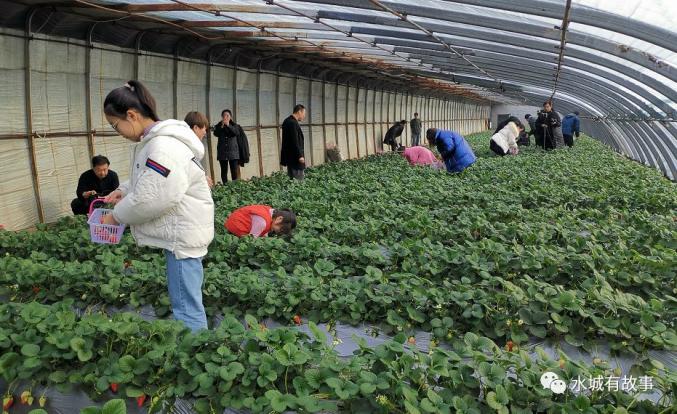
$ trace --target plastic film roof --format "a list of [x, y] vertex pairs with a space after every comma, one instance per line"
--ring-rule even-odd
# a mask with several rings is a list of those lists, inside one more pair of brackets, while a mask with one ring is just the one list
[[[119, 32], [119, 42], [169, 50], [182, 55], [200, 53], [231, 62], [301, 71], [313, 66], [309, 76], [402, 84], [482, 100], [539, 106], [554, 93], [555, 109], [562, 113], [579, 110], [585, 130], [630, 156], [662, 169], [670, 177], [677, 177], [677, 147], [675, 113], [677, 106], [677, 2], [673, 0], [550, 0], [476, 0], [454, 1], [430, 0], [230, 0], [214, 1], [192, 0], [81, 0], [70, 2], [22, 2], [26, 4], [52, 5], [75, 15], [101, 20], [119, 19], [118, 27], [130, 31], [126, 38]], [[59, 22], [52, 21], [54, 31], [59, 29]], [[142, 42], [133, 33], [144, 33]]]

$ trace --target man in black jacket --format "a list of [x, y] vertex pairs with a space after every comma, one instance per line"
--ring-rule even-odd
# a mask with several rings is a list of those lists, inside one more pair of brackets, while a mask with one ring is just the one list
[[92, 158], [92, 168], [81, 174], [76, 191], [76, 197], [71, 203], [71, 208], [74, 215], [84, 215], [88, 213], [91, 202], [98, 196], [106, 196], [119, 187], [119, 180], [117, 175], [114, 171], [109, 169], [110, 161], [104, 156], [98, 155]]
[[404, 130], [404, 128], [407, 122], [406, 120], [401, 120], [389, 128], [385, 135], [383, 143], [391, 146], [391, 151], [395, 152], [399, 146], [397, 142], [397, 138], [400, 137]]
[[290, 178], [301, 180], [304, 178], [305, 161], [304, 154], [304, 135], [299, 123], [305, 119], [305, 106], [298, 104], [294, 107], [292, 115], [285, 119], [282, 126], [281, 165], [287, 167], [288, 174]]
[[554, 110], [552, 101], [549, 100], [543, 103], [543, 111], [540, 112], [536, 122], [536, 129], [542, 131], [542, 144], [544, 149], [549, 150], [555, 149], [558, 145], [558, 141], [562, 141], [563, 145], [563, 139], [561, 131], [561, 120], [558, 114]]

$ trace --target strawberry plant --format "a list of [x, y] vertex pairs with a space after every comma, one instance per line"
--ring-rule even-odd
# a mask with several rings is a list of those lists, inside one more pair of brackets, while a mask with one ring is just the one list
[[[606, 412], [608, 407], [628, 407], [628, 411], [657, 412], [674, 400], [674, 371], [651, 364], [650, 350], [676, 351], [677, 190], [656, 172], [620, 158], [591, 139], [581, 139], [573, 149], [548, 153], [530, 147], [513, 158], [490, 157], [485, 133], [468, 138], [479, 156], [478, 163], [458, 176], [423, 168], [412, 168], [396, 155], [371, 157], [310, 169], [305, 182], [292, 186], [283, 174], [215, 188], [216, 237], [205, 260], [204, 303], [209, 318], [226, 317], [218, 328], [193, 336], [168, 319], [149, 323], [119, 309], [151, 307], [160, 319], [170, 316], [163, 255], [151, 249], [137, 247], [126, 232], [119, 245], [90, 244], [88, 230], [82, 218], [66, 218], [53, 225], [40, 225], [36, 232], [0, 232], [0, 325], [0, 376], [26, 385], [12, 391], [17, 400], [30, 381], [60, 389], [80, 384], [94, 396], [139, 399], [152, 410], [176, 398], [194, 398], [199, 412], [228, 406], [262, 413], [267, 410], [375, 412], [538, 412], [553, 411]], [[566, 400], [541, 389], [535, 371], [548, 368], [564, 374], [613, 372], [601, 362], [582, 367], [564, 357], [527, 362], [531, 341], [559, 340], [592, 351], [602, 342], [614, 353], [635, 353], [639, 370], [663, 376], [664, 399], [657, 404], [628, 400], [626, 394], [582, 395]], [[238, 238], [226, 233], [221, 224], [231, 210], [249, 202], [291, 208], [298, 213], [298, 226], [291, 238]], [[309, 339], [295, 330], [297, 325], [337, 321], [358, 325], [365, 322], [397, 340], [371, 350], [364, 346], [352, 357], [342, 361], [316, 331]], [[429, 355], [416, 351], [416, 331], [431, 332], [435, 346]], [[257, 320], [273, 318], [290, 328], [268, 329]], [[237, 321], [247, 317], [246, 328]], [[81, 319], [72, 308], [84, 311]]]

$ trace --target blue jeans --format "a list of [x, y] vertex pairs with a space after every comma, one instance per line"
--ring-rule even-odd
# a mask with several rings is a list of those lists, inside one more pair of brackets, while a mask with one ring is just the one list
[[420, 132], [416, 133], [413, 133], [412, 131], [412, 146], [419, 146], [420, 141], [420, 137], [421, 133]]
[[177, 259], [172, 252], [165, 250], [165, 254], [167, 265], [167, 276], [169, 295], [174, 319], [183, 321], [188, 328], [195, 332], [201, 329], [208, 329], [206, 315], [202, 301], [202, 291], [203, 275], [202, 258], [197, 258]]

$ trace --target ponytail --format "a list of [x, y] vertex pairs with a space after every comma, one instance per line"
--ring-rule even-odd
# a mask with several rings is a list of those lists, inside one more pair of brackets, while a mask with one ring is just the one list
[[145, 86], [141, 82], [134, 80], [130, 80], [126, 84], [111, 91], [106, 97], [104, 103], [104, 114], [121, 118], [126, 118], [126, 112], [130, 109], [136, 109], [141, 115], [154, 121], [160, 120], [157, 114], [156, 101]]

